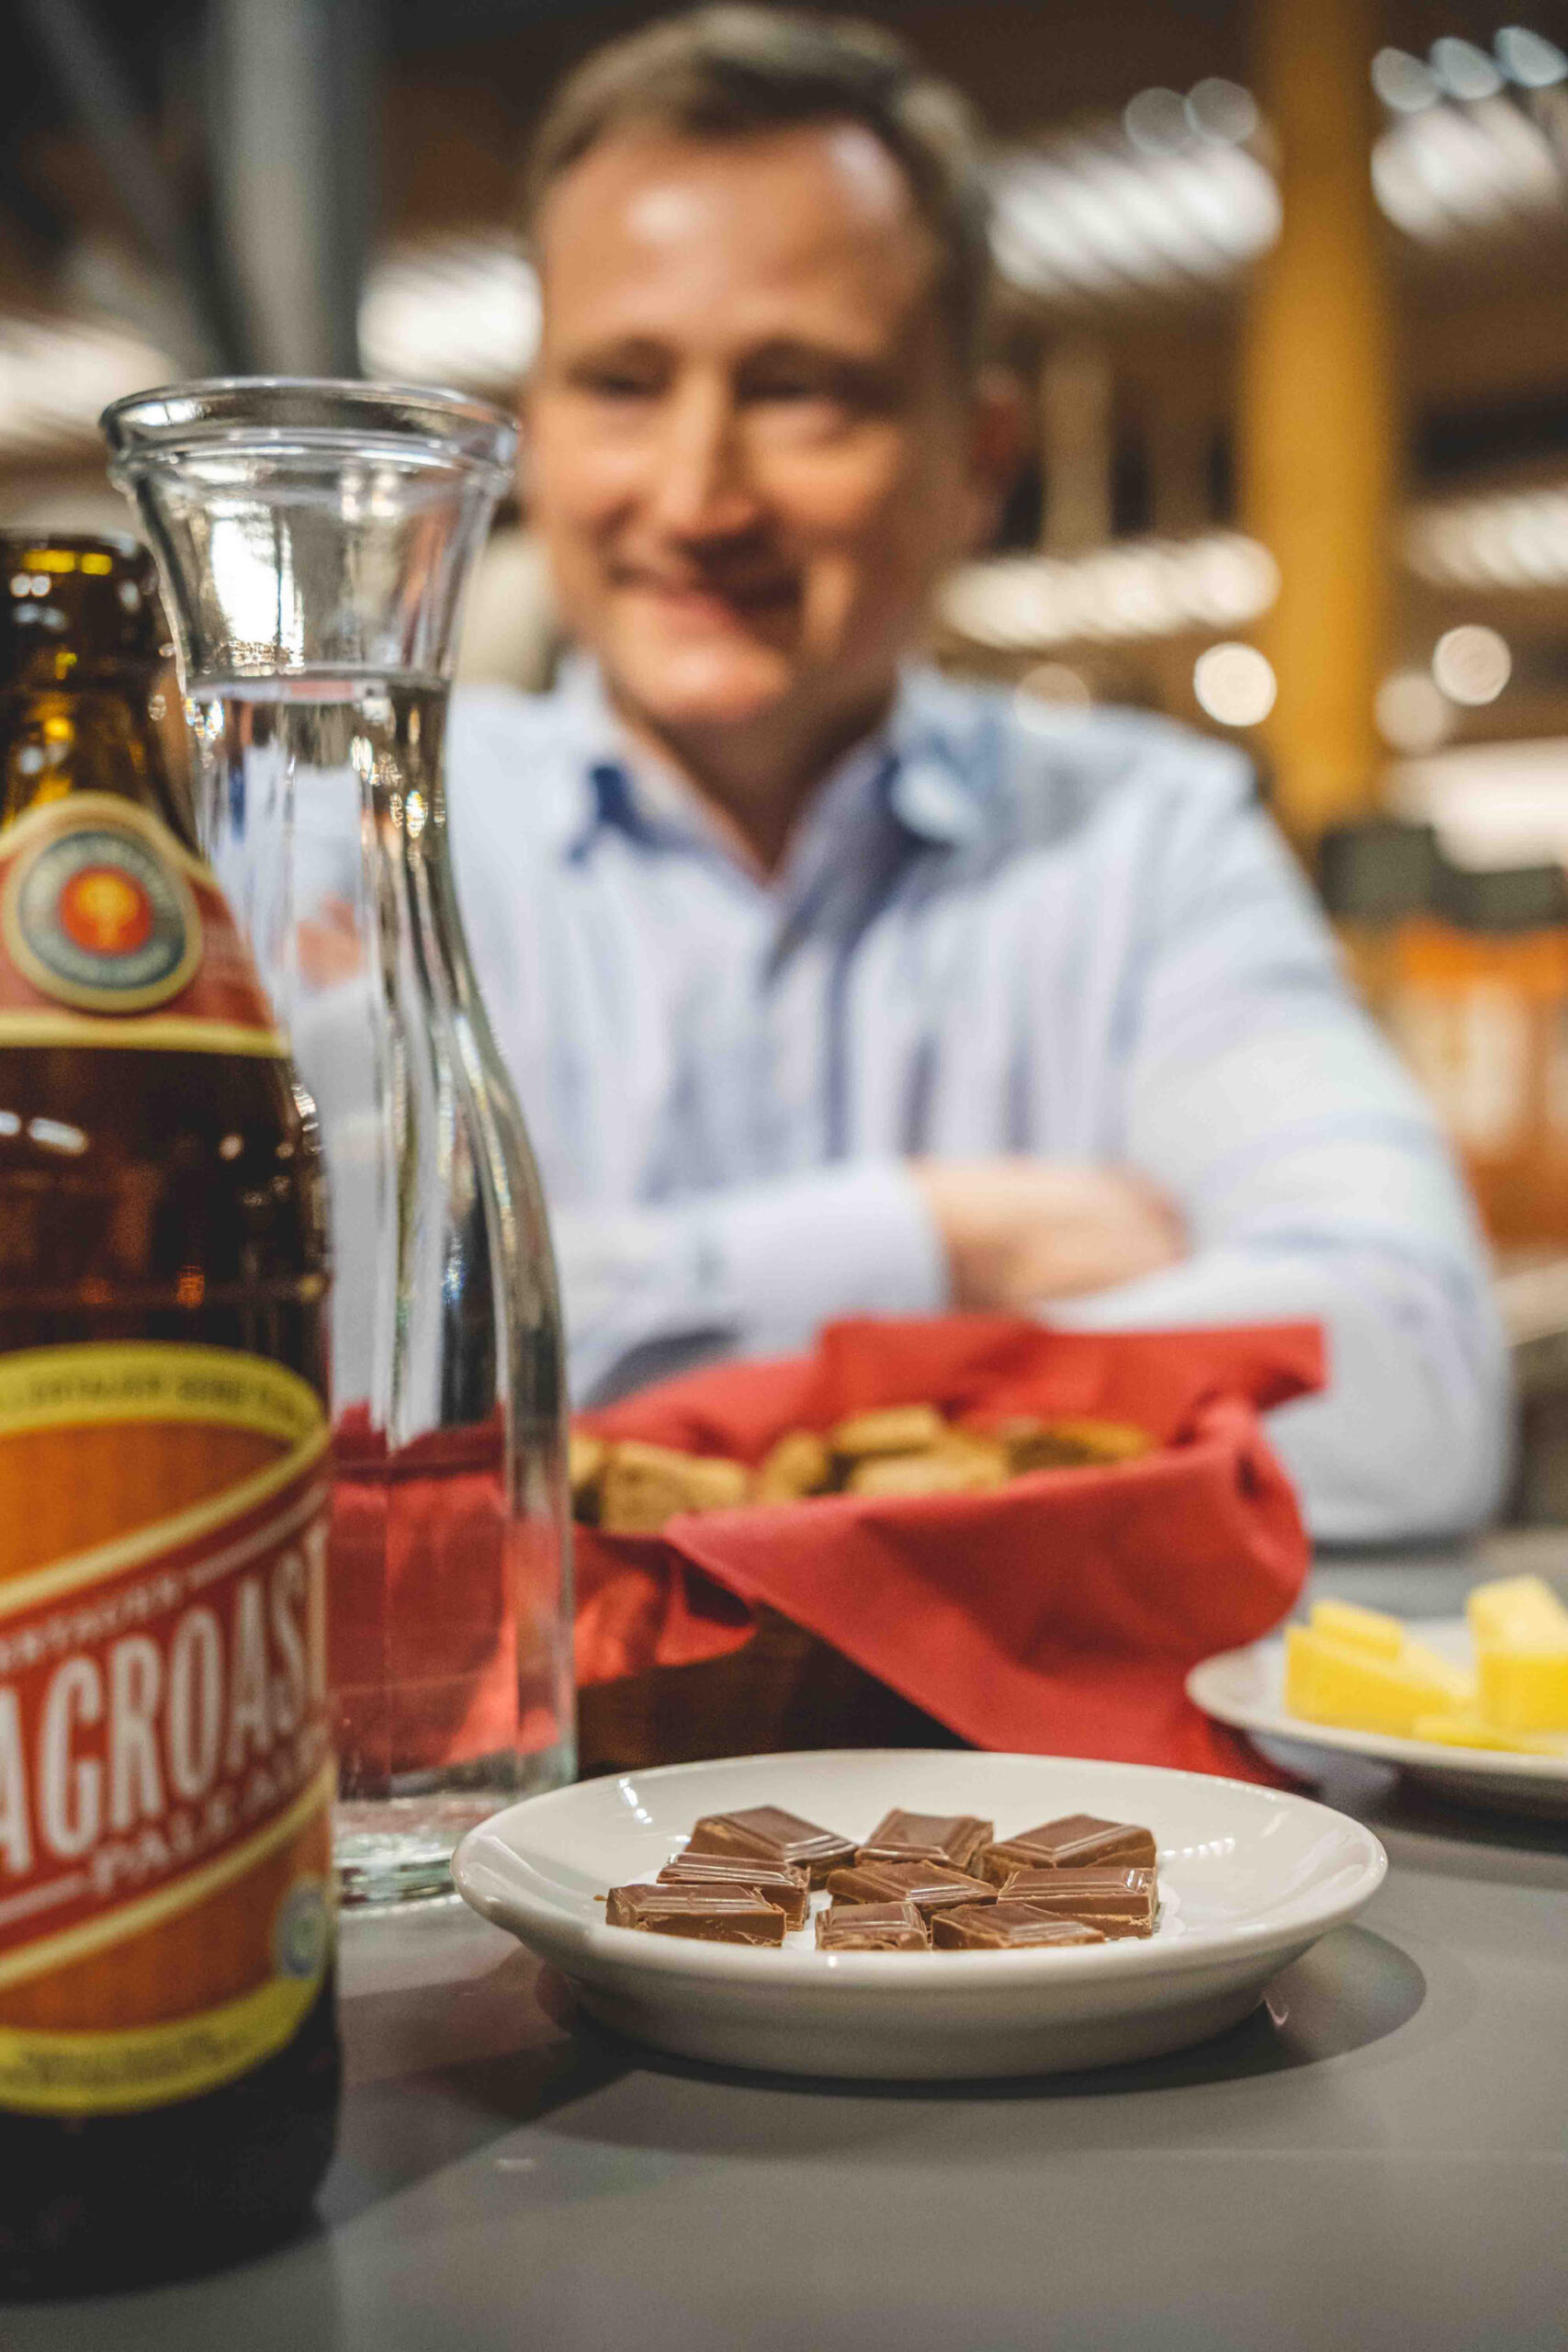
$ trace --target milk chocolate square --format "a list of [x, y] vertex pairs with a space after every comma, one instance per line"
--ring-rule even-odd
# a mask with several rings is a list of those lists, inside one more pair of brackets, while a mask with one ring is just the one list
[[853, 1859], [853, 1841], [776, 1807], [763, 1805], [700, 1818], [693, 1828], [685, 1851], [689, 1854], [713, 1853], [733, 1858], [750, 1858], [807, 1868], [812, 1886], [823, 1884], [829, 1870]]
[[939, 1913], [931, 1923], [933, 1945], [940, 1949], [987, 1949], [1008, 1950], [1096, 1944], [1106, 1939], [1098, 1928], [1072, 1920], [1055, 1918], [1028, 1903], [1010, 1901], [1005, 1896], [988, 1905], [965, 1905]]
[[895, 1809], [888, 1812], [857, 1850], [856, 1861], [901, 1860], [928, 1860], [942, 1862], [961, 1870], [968, 1868], [976, 1853], [994, 1838], [994, 1824], [973, 1816], [927, 1815]]
[[1097, 1928], [1106, 1938], [1147, 1937], [1154, 1933], [1158, 1907], [1157, 1876], [1152, 1868], [1131, 1868], [1035, 1869], [1013, 1872], [1002, 1889], [1003, 1899], [1026, 1901], [1055, 1917], [1077, 1920]]
[[1062, 1817], [989, 1846], [976, 1858], [976, 1868], [1000, 1886], [1016, 1870], [1099, 1866], [1153, 1867], [1157, 1858], [1153, 1833], [1145, 1826], [1110, 1821], [1082, 1814]]
[[925, 1923], [912, 1902], [896, 1902], [834, 1904], [817, 1917], [817, 1941], [818, 1950], [836, 1951], [926, 1951], [930, 1941]]
[[827, 1890], [833, 1898], [854, 1903], [908, 1901], [927, 1918], [937, 1911], [958, 1904], [995, 1900], [997, 1890], [988, 1883], [943, 1863], [905, 1860], [860, 1862], [829, 1872]]
[[784, 1912], [790, 1929], [804, 1928], [808, 1914], [808, 1880], [805, 1868], [711, 1855], [688, 1853], [678, 1856], [659, 1872], [658, 1884], [721, 1887], [754, 1892]]
[[608, 1925], [675, 1937], [760, 1946], [782, 1946], [786, 1924], [784, 1912], [750, 1890], [716, 1887], [634, 1884], [610, 1890], [605, 1906]]

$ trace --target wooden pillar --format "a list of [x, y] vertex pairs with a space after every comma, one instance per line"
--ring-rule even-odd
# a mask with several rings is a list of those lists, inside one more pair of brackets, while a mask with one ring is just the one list
[[1200, 407], [1179, 405], [1175, 399], [1167, 399], [1145, 418], [1145, 452], [1149, 472], [1151, 528], [1156, 535], [1182, 540], [1201, 534], [1213, 523], [1209, 475], [1210, 454], [1214, 434], [1213, 418]]
[[1111, 531], [1114, 385], [1109, 354], [1097, 343], [1078, 337], [1053, 346], [1043, 358], [1039, 384], [1039, 410], [1043, 489], [1040, 537], [1041, 550], [1055, 555], [1077, 554], [1104, 544]]
[[1247, 525], [1274, 553], [1282, 577], [1278, 603], [1257, 634], [1278, 675], [1278, 698], [1264, 735], [1276, 772], [1276, 808], [1299, 842], [1371, 805], [1381, 757], [1372, 714], [1384, 654], [1396, 456], [1395, 415], [1387, 250], [1369, 177], [1375, 110], [1368, 69], [1377, 43], [1374, 0], [1255, 0], [1258, 97], [1279, 142], [1283, 220], [1279, 243], [1256, 274], [1244, 332], [1240, 450]]

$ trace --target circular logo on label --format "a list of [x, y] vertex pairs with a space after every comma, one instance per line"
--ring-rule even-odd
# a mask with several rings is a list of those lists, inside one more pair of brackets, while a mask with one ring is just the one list
[[274, 1963], [281, 1975], [307, 1981], [319, 1974], [326, 1955], [332, 1921], [323, 1881], [312, 1878], [297, 1881], [285, 1897], [276, 1915], [274, 1934]]
[[74, 947], [99, 956], [120, 956], [146, 946], [153, 934], [157, 922], [152, 898], [139, 878], [120, 866], [94, 865], [72, 876], [60, 893], [56, 913], [61, 929]]
[[4, 910], [6, 943], [23, 975], [39, 990], [71, 1006], [96, 1012], [138, 1012], [165, 1001], [186, 987], [201, 957], [200, 911], [185, 879], [162, 850], [152, 829], [96, 818], [53, 834], [20, 858], [6, 886]]

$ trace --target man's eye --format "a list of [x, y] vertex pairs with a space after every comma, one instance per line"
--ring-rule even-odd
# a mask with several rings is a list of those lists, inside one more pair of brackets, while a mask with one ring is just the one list
[[783, 405], [815, 403], [842, 407], [849, 404], [844, 385], [803, 374], [771, 374], [751, 379], [743, 388], [743, 398], [754, 403], [775, 403]]
[[750, 404], [775, 407], [828, 421], [845, 421], [879, 412], [890, 404], [889, 390], [868, 373], [851, 369], [818, 369], [783, 366], [758, 370], [742, 380], [741, 398]]
[[615, 401], [634, 401], [656, 397], [661, 388], [660, 382], [648, 373], [628, 368], [602, 367], [580, 368], [572, 372], [575, 388], [596, 398]]

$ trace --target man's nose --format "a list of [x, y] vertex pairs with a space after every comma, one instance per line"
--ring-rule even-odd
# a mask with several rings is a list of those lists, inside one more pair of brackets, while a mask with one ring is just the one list
[[671, 537], [689, 539], [730, 537], [751, 527], [759, 517], [759, 502], [750, 475], [736, 402], [729, 386], [719, 378], [703, 377], [679, 384], [671, 396], [658, 450], [650, 503], [655, 520]]

